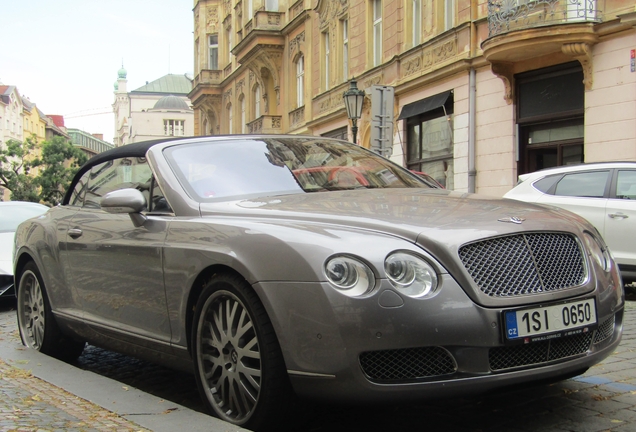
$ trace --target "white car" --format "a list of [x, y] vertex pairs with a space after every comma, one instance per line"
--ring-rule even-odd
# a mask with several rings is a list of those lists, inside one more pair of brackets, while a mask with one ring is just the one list
[[576, 213], [590, 221], [601, 233], [620, 268], [624, 283], [636, 282], [636, 162], [605, 162], [550, 168], [519, 176], [519, 183], [503, 197], [528, 202], [557, 206]]
[[5, 295], [11, 295], [14, 293], [13, 258], [14, 235], [17, 228], [20, 223], [26, 220], [44, 213], [50, 208], [38, 203], [19, 201], [8, 201], [6, 202], [0, 202], [0, 296]]

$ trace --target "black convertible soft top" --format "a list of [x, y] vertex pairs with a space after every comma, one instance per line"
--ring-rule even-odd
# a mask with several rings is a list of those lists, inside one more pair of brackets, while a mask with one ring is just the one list
[[73, 187], [82, 175], [94, 166], [109, 160], [127, 157], [145, 157], [146, 154], [149, 148], [157, 144], [173, 141], [189, 139], [193, 137], [174, 137], [172, 138], [158, 139], [145, 141], [129, 144], [114, 148], [98, 154], [89, 159], [85, 164], [83, 164], [75, 175], [71, 184], [64, 197], [63, 204], [68, 204], [72, 193]]

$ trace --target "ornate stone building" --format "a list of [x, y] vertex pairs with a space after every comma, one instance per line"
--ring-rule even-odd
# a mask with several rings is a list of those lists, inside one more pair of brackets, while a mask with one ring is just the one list
[[[516, 175], [549, 166], [609, 160], [636, 160], [636, 10], [633, 2], [616, 0], [376, 0], [194, 0], [195, 79], [189, 96], [195, 111], [195, 135], [238, 133], [295, 133], [352, 138], [342, 96], [353, 76], [367, 93], [357, 143], [374, 148], [374, 123], [376, 116], [386, 117], [392, 126], [391, 159], [411, 169], [425, 171], [453, 190], [502, 195], [516, 183]], [[378, 87], [392, 87], [388, 110], [380, 111], [374, 93]]]
[[115, 147], [136, 142], [172, 136], [194, 136], [193, 112], [187, 95], [192, 89], [192, 77], [186, 74], [182, 75], [168, 74], [152, 82], [148, 82], [143, 86], [131, 91], [127, 91], [127, 71], [122, 67], [118, 72], [118, 78], [114, 85], [114, 101], [112, 105], [115, 121], [114, 136], [113, 140]]

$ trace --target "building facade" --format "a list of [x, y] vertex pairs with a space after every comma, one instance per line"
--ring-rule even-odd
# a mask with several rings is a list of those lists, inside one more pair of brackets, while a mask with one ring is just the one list
[[[195, 135], [235, 133], [296, 133], [350, 138], [349, 124], [342, 96], [353, 76], [367, 95], [359, 125], [358, 143], [366, 147], [387, 149], [393, 160], [411, 169], [427, 172], [451, 189], [500, 196], [516, 184], [517, 174], [555, 165], [612, 160], [636, 160], [636, 75], [634, 61], [636, 45], [636, 12], [634, 3], [620, 0], [544, 0], [532, 1], [512, 0], [298, 0], [194, 0], [195, 78], [190, 98], [194, 106]], [[391, 138], [377, 141], [377, 118], [388, 118], [392, 131]], [[390, 97], [380, 109], [376, 93], [390, 87]]]
[[194, 114], [187, 96], [192, 89], [192, 79], [186, 75], [179, 75], [169, 74], [130, 92], [127, 91], [127, 71], [122, 67], [118, 72], [118, 79], [115, 84], [113, 109], [115, 121], [114, 145], [118, 146], [135, 142], [172, 136], [194, 136]]
[[89, 158], [103, 152], [111, 149], [115, 147], [114, 145], [103, 140], [103, 135], [99, 134], [93, 134], [74, 128], [68, 128], [67, 131], [73, 145], [81, 149]]

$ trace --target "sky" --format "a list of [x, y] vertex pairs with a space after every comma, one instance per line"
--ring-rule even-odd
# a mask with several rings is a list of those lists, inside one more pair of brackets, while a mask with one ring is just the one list
[[0, 39], [0, 84], [16, 86], [21, 96], [26, 97], [47, 115], [64, 115], [66, 127], [81, 129], [89, 133], [102, 133], [106, 141], [113, 143], [114, 123], [112, 108], [117, 71], [123, 66], [127, 71], [127, 90], [132, 91], [167, 74], [193, 74], [194, 63], [193, 20], [194, 0], [13, 0], [2, 2], [0, 15], [2, 19], [2, 35]]

